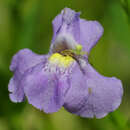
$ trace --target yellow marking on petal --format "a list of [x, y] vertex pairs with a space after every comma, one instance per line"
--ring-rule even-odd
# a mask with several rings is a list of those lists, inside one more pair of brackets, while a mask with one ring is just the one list
[[70, 67], [68, 66], [75, 60], [73, 58], [68, 55], [66, 56], [64, 56], [58, 53], [55, 53], [49, 57], [49, 59], [50, 63], [58, 65], [66, 68], [66, 67]]
[[77, 52], [78, 51], [82, 51], [82, 45], [78, 44], [76, 47]]
[[91, 94], [92, 92], [92, 88], [88, 88], [88, 93]]
[[78, 55], [88, 55], [88, 52], [82, 51], [83, 48], [81, 44], [77, 44], [76, 47], [77, 48], [73, 51]]

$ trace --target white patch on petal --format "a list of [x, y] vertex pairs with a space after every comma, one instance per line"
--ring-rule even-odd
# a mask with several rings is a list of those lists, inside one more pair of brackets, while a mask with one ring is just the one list
[[85, 68], [86, 66], [86, 61], [83, 59], [79, 58], [78, 60], [80, 64], [81, 68]]
[[58, 64], [53, 64], [48, 61], [42, 71], [44, 72], [45, 71], [48, 73], [55, 73], [63, 75], [64, 73], [64, 75], [68, 75], [72, 73], [73, 66], [75, 66], [75, 62], [73, 62], [70, 66], [66, 68], [61, 66], [56, 65]]
[[57, 36], [55, 41], [52, 46], [52, 51], [53, 53], [62, 51], [66, 49], [76, 49], [76, 47], [78, 44], [73, 38], [70, 34], [69, 34], [64, 33], [60, 34]]

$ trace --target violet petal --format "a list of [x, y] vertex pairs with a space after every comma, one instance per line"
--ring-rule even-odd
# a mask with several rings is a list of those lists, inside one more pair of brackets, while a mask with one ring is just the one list
[[40, 64], [36, 66], [27, 71], [26, 74], [23, 80], [23, 83], [25, 94], [28, 100], [28, 102], [37, 108], [44, 111], [44, 112], [49, 113], [55, 112], [59, 110], [62, 106], [64, 102], [64, 90], [63, 85], [59, 80], [60, 78], [55, 73], [49, 72], [45, 70], [43, 64]]
[[14, 76], [11, 79], [9, 83], [8, 88], [9, 92], [11, 92], [10, 95], [10, 99], [14, 102], [22, 102], [24, 98], [24, 94], [23, 87], [21, 85], [21, 80], [23, 77], [24, 72], [28, 69], [34, 66], [42, 61], [42, 62], [44, 61], [46, 56], [40, 55], [38, 55], [34, 53], [28, 49], [25, 49], [21, 50], [13, 57], [12, 62], [10, 68], [11, 71], [14, 72]]
[[74, 73], [73, 71], [73, 74], [71, 82], [71, 87], [68, 92], [66, 96], [65, 101], [64, 107], [69, 111], [75, 114], [79, 115], [83, 117], [87, 117], [92, 118], [95, 116], [97, 117], [95, 118], [101, 118], [107, 115], [108, 113], [113, 111], [118, 108], [121, 102], [123, 91], [122, 84], [120, 80], [114, 77], [111, 78], [105, 77], [101, 75], [93, 69], [91, 65], [89, 64], [87, 64], [85, 69], [86, 69], [85, 75], [77, 69], [76, 68]]
[[[66, 8], [61, 11], [61, 12], [53, 21], [53, 38], [51, 47], [54, 44], [56, 39], [59, 35], [63, 37], [63, 39], [62, 37], [64, 43], [69, 41], [68, 38], [73, 40], [74, 41], [78, 44], [81, 44], [83, 46], [83, 50], [88, 52], [86, 53], [89, 53], [92, 47], [94, 47], [102, 35], [103, 33], [103, 29], [101, 25], [96, 21], [89, 21], [82, 19], [80, 19], [80, 13], [78, 12], [76, 12], [68, 8]], [[67, 44], [71, 44], [71, 42]], [[69, 48], [72, 49], [74, 48]], [[52, 47], [51, 48], [52, 50]]]
[[84, 51], [87, 51], [89, 53], [91, 50], [96, 44], [102, 35], [103, 33], [103, 28], [99, 22], [95, 21], [87, 21], [83, 19], [80, 19], [80, 42], [83, 46]]

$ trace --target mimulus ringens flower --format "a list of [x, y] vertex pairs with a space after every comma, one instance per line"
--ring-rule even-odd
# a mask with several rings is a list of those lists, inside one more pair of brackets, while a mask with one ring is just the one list
[[123, 92], [122, 84], [120, 80], [114, 77], [110, 78], [102, 76], [92, 67], [88, 61], [88, 56], [91, 50], [103, 34], [103, 29], [101, 25], [96, 21], [87, 21], [80, 18], [80, 14], [68, 8], [64, 8], [61, 12], [53, 21], [53, 30], [54, 32], [49, 53], [46, 55], [38, 55], [34, 53], [28, 49], [24, 49], [20, 51], [13, 57], [11, 65], [10, 70], [14, 72], [14, 76], [10, 80], [8, 88], [10, 93], [10, 97], [11, 101], [16, 102], [22, 102], [26, 97], [29, 103], [35, 107], [47, 113], [57, 112], [62, 106], [68, 111], [79, 116], [92, 118], [96, 115], [96, 118], [101, 118], [105, 116], [119, 107], [122, 98]]

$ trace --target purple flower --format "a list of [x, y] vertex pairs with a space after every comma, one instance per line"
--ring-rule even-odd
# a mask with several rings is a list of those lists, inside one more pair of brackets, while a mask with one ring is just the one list
[[68, 111], [79, 116], [92, 118], [96, 115], [96, 118], [101, 118], [107, 115], [108, 113], [113, 111], [118, 108], [121, 102], [122, 97], [123, 93], [122, 84], [120, 80], [114, 77], [110, 78], [102, 76], [92, 67], [88, 61], [88, 56], [91, 50], [103, 34], [103, 29], [101, 25], [96, 21], [87, 21], [79, 17], [80, 13], [78, 13], [68, 8], [64, 8], [61, 12], [53, 21], [53, 27], [54, 33], [49, 53], [46, 55], [38, 55], [34, 53], [28, 49], [24, 49], [20, 51], [13, 57], [11, 65], [10, 70], [14, 72], [14, 76], [10, 80], [8, 88], [9, 88], [10, 96], [11, 101], [16, 102], [22, 102], [26, 97], [29, 103], [35, 107], [47, 113], [57, 112], [62, 106]]

